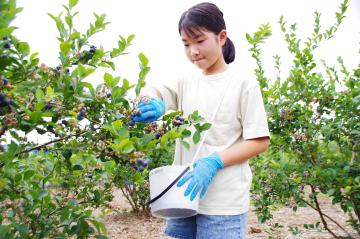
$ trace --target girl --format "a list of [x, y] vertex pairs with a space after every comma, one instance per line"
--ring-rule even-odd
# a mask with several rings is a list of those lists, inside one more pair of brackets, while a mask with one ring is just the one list
[[[193, 217], [167, 220], [165, 234], [177, 238], [223, 238], [232, 239], [245, 238], [246, 232], [247, 216], [250, 198], [249, 194], [252, 178], [252, 174], [247, 160], [266, 150], [269, 142], [269, 132], [261, 92], [255, 77], [249, 77], [230, 63], [234, 61], [235, 55], [234, 45], [228, 37], [222, 13], [216, 5], [206, 2], [195, 5], [182, 14], [178, 27], [179, 33], [183, 42], [186, 55], [191, 62], [201, 69], [200, 74], [180, 78], [176, 82], [156, 87], [148, 88], [142, 94], [152, 98], [149, 103], [141, 102], [137, 105], [142, 114], [133, 117], [134, 121], [141, 122], [150, 122], [156, 120], [164, 114], [165, 110], [174, 110], [183, 111], [185, 116], [198, 109], [200, 115], [211, 121], [212, 126], [208, 132], [192, 171], [187, 174], [176, 185], [181, 188], [189, 180], [184, 196], [191, 200], [200, 195], [199, 214]], [[193, 145], [189, 151], [176, 144], [174, 164], [185, 165], [191, 161], [199, 145]]]

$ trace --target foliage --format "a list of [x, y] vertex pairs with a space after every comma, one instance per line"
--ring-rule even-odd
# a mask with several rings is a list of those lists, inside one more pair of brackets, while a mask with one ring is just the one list
[[255, 74], [260, 83], [266, 104], [270, 130], [272, 134], [270, 150], [253, 163], [255, 178], [253, 186], [255, 210], [258, 214], [260, 222], [264, 222], [272, 217], [271, 211], [279, 204], [289, 203], [295, 212], [299, 206], [310, 206], [318, 212], [324, 228], [336, 237], [327, 225], [329, 220], [335, 223], [349, 235], [336, 221], [322, 211], [319, 199], [323, 195], [331, 198], [333, 204], [339, 205], [343, 211], [349, 215], [349, 222], [360, 235], [359, 225], [360, 215], [360, 165], [358, 159], [360, 132], [360, 68], [349, 71], [345, 66], [341, 58], [338, 58], [338, 67], [330, 67], [322, 60], [323, 73], [315, 58], [316, 49], [325, 41], [333, 37], [344, 18], [349, 2], [345, 0], [340, 7], [340, 11], [336, 13], [336, 22], [329, 28], [322, 31], [320, 24], [320, 13], [315, 12], [314, 28], [312, 34], [305, 42], [296, 35], [297, 24], [293, 24], [289, 27], [282, 16], [279, 23], [289, 50], [293, 57], [291, 69], [286, 79], [280, 78], [281, 62], [281, 56], [275, 55], [275, 68], [279, 71], [274, 80], [266, 77], [261, 61], [261, 51], [260, 46], [271, 34], [270, 25], [262, 25], [254, 35], [247, 34], [247, 38], [252, 47], [249, 49], [257, 63]]

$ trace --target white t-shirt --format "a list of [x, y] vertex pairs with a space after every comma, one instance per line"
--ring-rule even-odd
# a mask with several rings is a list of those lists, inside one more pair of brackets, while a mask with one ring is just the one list
[[[197, 159], [209, 155], [215, 151], [219, 152], [243, 140], [261, 137], [270, 136], [266, 118], [266, 114], [260, 89], [258, 82], [253, 74], [247, 74], [236, 66], [231, 63], [227, 70], [218, 74], [212, 75], [204, 75], [200, 72], [194, 75], [177, 79], [176, 81], [167, 83], [156, 87], [162, 95], [167, 110], [172, 110], [183, 111], [186, 116], [197, 110], [209, 123], [222, 98], [221, 105], [217, 112], [211, 128], [209, 129]], [[252, 174], [247, 160], [243, 163], [227, 167], [218, 171], [216, 175], [210, 184], [204, 197], [200, 202], [199, 209], [199, 213], [210, 215], [234, 215], [243, 213], [249, 210]], [[189, 151], [178, 142], [176, 143], [174, 165], [184, 165], [192, 161], [199, 144], [191, 144]], [[191, 143], [192, 139], [187, 141]]]

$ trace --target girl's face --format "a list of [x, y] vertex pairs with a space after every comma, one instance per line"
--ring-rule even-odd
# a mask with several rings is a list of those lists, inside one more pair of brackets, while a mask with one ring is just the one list
[[224, 60], [222, 51], [222, 47], [225, 43], [227, 37], [226, 30], [221, 31], [218, 35], [204, 29], [199, 30], [193, 29], [194, 33], [195, 34], [191, 34], [181, 29], [181, 35], [185, 50], [186, 55], [191, 62], [201, 69], [202, 69], [204, 74], [214, 74], [223, 71], [227, 65]]

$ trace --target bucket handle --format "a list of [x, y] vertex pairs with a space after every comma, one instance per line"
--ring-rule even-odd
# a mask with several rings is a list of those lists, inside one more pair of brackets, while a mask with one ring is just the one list
[[146, 205], [148, 205], [156, 201], [163, 196], [166, 192], [170, 190], [173, 185], [190, 169], [190, 166], [187, 166], [177, 178], [172, 182], [171, 182], [169, 186], [164, 189], [161, 193], [152, 199], [148, 200], [146, 203]]

